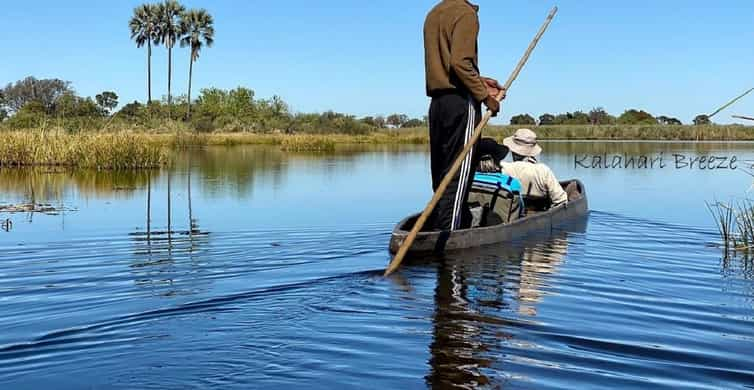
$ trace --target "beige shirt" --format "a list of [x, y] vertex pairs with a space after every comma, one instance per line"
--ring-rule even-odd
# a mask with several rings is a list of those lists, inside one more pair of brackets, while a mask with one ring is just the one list
[[549, 198], [554, 206], [564, 203], [568, 200], [567, 195], [558, 181], [550, 168], [544, 164], [521, 161], [515, 162], [501, 162], [502, 172], [521, 181], [523, 194], [535, 197]]

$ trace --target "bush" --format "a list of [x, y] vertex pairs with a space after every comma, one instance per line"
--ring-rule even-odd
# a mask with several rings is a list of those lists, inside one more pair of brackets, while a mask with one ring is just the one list
[[47, 122], [48, 118], [46, 112], [46, 108], [40, 101], [32, 101], [23, 106], [18, 112], [9, 119], [7, 124], [10, 129], [27, 129], [43, 127], [43, 124]]
[[659, 122], [650, 114], [642, 110], [631, 109], [624, 112], [618, 119], [618, 124], [633, 125], [640, 125], [644, 124], [649, 125], [655, 125]]
[[700, 126], [703, 125], [710, 125], [712, 122], [709, 116], [707, 115], [702, 114], [697, 116], [696, 116], [693, 121], [694, 125]]
[[427, 125], [422, 120], [413, 118], [407, 121], [408, 122], [403, 123], [401, 127], [404, 128], [410, 128], [421, 127]]
[[542, 126], [547, 125], [551, 125], [555, 124], [555, 116], [551, 114], [544, 114], [539, 117], [539, 125]]
[[512, 117], [510, 123], [512, 125], [536, 125], [536, 121], [531, 115], [527, 114], [520, 114], [522, 115], [517, 115]]

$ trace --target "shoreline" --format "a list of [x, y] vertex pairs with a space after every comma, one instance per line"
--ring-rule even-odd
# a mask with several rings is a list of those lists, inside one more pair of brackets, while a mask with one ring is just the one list
[[[61, 129], [0, 131], [0, 167], [55, 166], [108, 170], [157, 168], [171, 164], [171, 152], [187, 148], [213, 146], [258, 145], [276, 146], [287, 152], [334, 152], [337, 146], [354, 145], [426, 145], [430, 142], [427, 128], [400, 129], [380, 130], [363, 134], [322, 133], [310, 134], [287, 134], [280, 132], [222, 132], [202, 133], [184, 130], [154, 131], [115, 129], [104, 132], [86, 132], [70, 133]], [[754, 143], [754, 127], [736, 125], [730, 126], [704, 126], [552, 126], [533, 127], [540, 135], [540, 141], [546, 143], [585, 142], [615, 143], [624, 142], [653, 143]], [[490, 126], [483, 135], [501, 142], [520, 126]]]

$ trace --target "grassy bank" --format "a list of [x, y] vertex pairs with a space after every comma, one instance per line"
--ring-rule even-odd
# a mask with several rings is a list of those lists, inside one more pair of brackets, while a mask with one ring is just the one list
[[[17, 166], [61, 166], [104, 169], [134, 169], [153, 168], [169, 163], [170, 151], [174, 149], [220, 145], [274, 145], [285, 151], [332, 151], [340, 144], [425, 144], [429, 142], [427, 128], [415, 128], [375, 131], [361, 135], [337, 134], [297, 134], [240, 132], [228, 133], [200, 133], [185, 129], [178, 124], [172, 124], [158, 131], [148, 131], [138, 128], [110, 128], [102, 132], [83, 132], [71, 134], [60, 129], [44, 130], [0, 131], [0, 167]], [[658, 126], [542, 126], [535, 129], [542, 140], [604, 140], [721, 141], [754, 140], [754, 127], [736, 125], [730, 126]], [[518, 126], [492, 126], [485, 130], [485, 136], [494, 138], [499, 141], [513, 133]]]
[[41, 166], [59, 166], [104, 169], [142, 169], [159, 167], [167, 162], [167, 154], [165, 149], [149, 135], [124, 132], [96, 134], [70, 134], [59, 132], [30, 131], [32, 132], [0, 132], [0, 167]]
[[[552, 126], [532, 127], [538, 134], [541, 140], [630, 140], [675, 141], [754, 141], [754, 127], [737, 125], [678, 126], [579, 126], [561, 125], [563, 126]], [[422, 127], [391, 130], [381, 130], [362, 135], [332, 134], [294, 135], [278, 134], [238, 133], [202, 133], [180, 132], [178, 144], [197, 145], [239, 145], [246, 144], [295, 145], [299, 147], [289, 147], [288, 150], [329, 150], [339, 144], [429, 144], [428, 128]], [[494, 138], [500, 141], [522, 126], [490, 126], [484, 131], [484, 136]]]

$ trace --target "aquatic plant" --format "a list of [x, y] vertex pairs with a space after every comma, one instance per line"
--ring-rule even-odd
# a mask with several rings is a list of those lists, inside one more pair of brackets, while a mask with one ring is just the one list
[[720, 202], [711, 203], [707, 203], [707, 207], [711, 214], [715, 222], [722, 243], [722, 247], [727, 257], [730, 253], [743, 252], [747, 254], [754, 249], [754, 203], [750, 200], [745, 200], [734, 204], [728, 204]]

